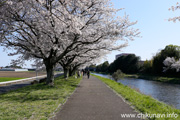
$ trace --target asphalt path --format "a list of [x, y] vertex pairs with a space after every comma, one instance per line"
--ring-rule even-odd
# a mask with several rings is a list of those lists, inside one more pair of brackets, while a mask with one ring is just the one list
[[126, 114], [130, 114], [137, 115], [138, 113], [128, 104], [119, 96], [111, 89], [104, 84], [103, 82], [96, 78], [92, 76], [88, 80], [87, 77], [84, 77], [79, 86], [73, 94], [62, 107], [61, 110], [56, 113], [56, 116], [51, 120], [140, 120], [137, 118], [133, 117], [127, 118], [129, 117], [124, 117], [121, 115]]

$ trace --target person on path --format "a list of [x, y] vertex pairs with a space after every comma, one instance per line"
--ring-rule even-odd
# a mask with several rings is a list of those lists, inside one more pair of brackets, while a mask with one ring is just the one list
[[83, 76], [85, 76], [86, 72], [83, 68], [82, 73], [83, 71]]
[[88, 80], [90, 76], [90, 71], [88, 69], [87, 74]]
[[81, 73], [79, 69], [77, 73], [78, 79], [81, 75]]

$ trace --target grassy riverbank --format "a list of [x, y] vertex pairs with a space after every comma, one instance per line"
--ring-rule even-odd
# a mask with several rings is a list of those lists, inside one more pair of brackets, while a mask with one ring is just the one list
[[162, 82], [171, 83], [176, 84], [180, 84], [180, 78], [174, 77], [165, 77], [161, 76], [151, 75], [139, 74], [138, 73], [137, 78], [141, 79], [150, 80]]
[[[155, 81], [163, 82], [167, 83], [176, 84], [180, 84], [180, 78], [179, 77], [175, 77], [171, 76], [167, 77], [155, 75], [145, 74], [124, 74], [124, 77], [127, 78], [132, 78], [141, 79]], [[112, 75], [110, 73], [106, 73], [98, 72], [99, 74]]]
[[15, 91], [9, 92], [5, 94], [1, 94], [0, 97], [0, 119], [7, 120], [20, 120], [24, 119], [33, 120], [47, 120], [48, 118], [53, 116], [53, 111], [54, 113], [57, 109], [59, 105], [63, 104], [66, 100], [73, 92], [79, 83], [81, 79], [82, 78], [76, 79], [72, 77], [71, 77], [67, 80], [65, 80], [62, 76], [55, 79], [55, 85], [54, 87], [50, 87], [42, 83], [29, 86], [19, 89]]
[[142, 74], [131, 74], [133, 75], [129, 74], [125, 74], [125, 77], [128, 78], [145, 79], [143, 80], [147, 80], [156, 81], [162, 82], [176, 84], [180, 84], [180, 78], [176, 77], [167, 77], [154, 75]]
[[[142, 94], [131, 88], [120, 83], [118, 83], [112, 80], [105, 78], [99, 76], [93, 75], [94, 76], [101, 80], [109, 86], [118, 93], [120, 94], [128, 101], [139, 111], [144, 114], [146, 114], [146, 113], [151, 115], [156, 114], [154, 115], [165, 115], [165, 117], [163, 116], [161, 118], [157, 118], [158, 116], [155, 118], [150, 118], [150, 120], [179, 120], [180, 118], [180, 110], [174, 108], [168, 105], [158, 101], [149, 96]], [[178, 118], [173, 117], [175, 116], [168, 117], [169, 114], [173, 114], [173, 113], [178, 115]]]

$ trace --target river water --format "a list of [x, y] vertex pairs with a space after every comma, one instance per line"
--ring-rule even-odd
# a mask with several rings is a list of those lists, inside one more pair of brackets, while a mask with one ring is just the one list
[[[142, 79], [134, 79], [126, 78], [122, 80], [119, 80], [117, 81], [123, 84], [131, 87], [132, 88], [138, 89], [141, 93], [148, 95], [149, 95], [154, 98], [169, 105], [173, 106], [178, 109], [180, 109], [180, 85], [174, 84], [163, 83], [155, 81], [151, 81]], [[108, 75], [99, 74], [95, 74], [103, 77], [112, 79], [112, 77]]]

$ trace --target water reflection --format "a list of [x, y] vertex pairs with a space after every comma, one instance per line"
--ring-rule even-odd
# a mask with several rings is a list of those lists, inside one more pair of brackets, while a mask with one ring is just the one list
[[[144, 94], [149, 95], [158, 100], [166, 103], [167, 104], [171, 105], [177, 108], [178, 109], [180, 109], [180, 85], [172, 84], [163, 83], [154, 81], [150, 81], [142, 79], [125, 79], [123, 80], [118, 80], [118, 82], [120, 82], [125, 85], [132, 86], [130, 87], [138, 89]], [[111, 76], [107, 75], [97, 74], [95, 75], [99, 75], [103, 77], [110, 78], [112, 79]]]

